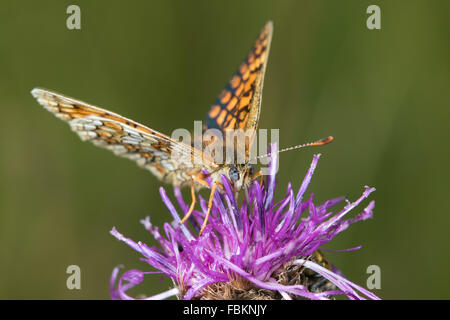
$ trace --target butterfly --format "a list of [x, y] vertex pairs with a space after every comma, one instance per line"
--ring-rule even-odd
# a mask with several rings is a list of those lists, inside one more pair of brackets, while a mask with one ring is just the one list
[[[200, 230], [200, 234], [205, 227], [210, 213], [213, 197], [216, 190], [223, 190], [221, 175], [228, 177], [230, 184], [235, 192], [247, 186], [262, 173], [253, 173], [253, 166], [249, 162], [250, 150], [256, 135], [260, 114], [263, 84], [274, 25], [269, 21], [263, 28], [249, 53], [207, 114], [203, 130], [215, 129], [223, 132], [233, 130], [243, 130], [250, 133], [246, 142], [244, 163], [218, 163], [215, 158], [192, 145], [181, 142], [139, 123], [112, 112], [49, 90], [38, 88], [33, 89], [31, 93], [43, 107], [59, 118], [69, 123], [70, 127], [84, 140], [89, 141], [100, 147], [111, 150], [117, 155], [134, 160], [139, 166], [149, 170], [161, 181], [179, 187], [190, 186], [192, 199], [191, 204], [181, 223], [185, 222], [193, 211], [196, 201], [195, 192], [203, 188], [211, 188], [206, 217]], [[210, 186], [208, 179], [212, 182]]]

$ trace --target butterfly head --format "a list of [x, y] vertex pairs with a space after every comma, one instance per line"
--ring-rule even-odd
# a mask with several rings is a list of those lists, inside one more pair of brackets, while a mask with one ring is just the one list
[[254, 168], [252, 164], [245, 164], [241, 165], [231, 165], [227, 167], [226, 175], [228, 178], [234, 191], [238, 191], [244, 187], [248, 187], [253, 180]]

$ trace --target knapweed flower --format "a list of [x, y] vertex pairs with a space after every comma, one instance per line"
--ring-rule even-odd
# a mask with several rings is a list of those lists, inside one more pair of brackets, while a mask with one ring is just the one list
[[[329, 209], [341, 202], [344, 198], [338, 198], [316, 205], [312, 194], [305, 201], [305, 194], [319, 159], [320, 155], [314, 156], [310, 167], [297, 193], [288, 185], [285, 197], [279, 201], [274, 202], [275, 180], [278, 157], [276, 146], [273, 145], [268, 174], [264, 182], [254, 181], [247, 191], [247, 195], [240, 206], [225, 176], [222, 180], [225, 192], [215, 194], [208, 224], [202, 234], [198, 236], [198, 231], [207, 210], [206, 201], [199, 195], [201, 211], [194, 211], [188, 225], [180, 225], [180, 215], [162, 187], [159, 192], [174, 221], [164, 224], [164, 236], [150, 222], [149, 216], [141, 221], [144, 226], [159, 243], [159, 247], [151, 247], [142, 242], [136, 242], [124, 236], [113, 227], [111, 234], [141, 254], [143, 260], [158, 271], [146, 272], [138, 270], [130, 270], [119, 276], [120, 267], [115, 268], [111, 277], [110, 290], [113, 299], [132, 299], [126, 291], [141, 283], [146, 275], [159, 272], [173, 280], [174, 288], [146, 299], [163, 299], [175, 295], [181, 299], [327, 299], [340, 295], [353, 299], [379, 299], [374, 294], [348, 280], [335, 268], [325, 260], [319, 249], [352, 224], [372, 217], [374, 201], [370, 202], [359, 214], [349, 219], [343, 219], [376, 189], [367, 187], [356, 201], [348, 203], [335, 215]], [[188, 206], [184, 201], [179, 189], [175, 187], [175, 196], [182, 213], [188, 212]]]

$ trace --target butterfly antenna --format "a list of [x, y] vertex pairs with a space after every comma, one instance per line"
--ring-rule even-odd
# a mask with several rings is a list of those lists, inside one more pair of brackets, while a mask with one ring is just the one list
[[[278, 151], [277, 153], [281, 153], [287, 151], [304, 148], [306, 147], [317, 146], [321, 146], [329, 143], [333, 141], [334, 140], [333, 136], [327, 136], [329, 137], [320, 140], [304, 144], [294, 146], [285, 148]], [[267, 157], [271, 155], [272, 154], [270, 151], [269, 153], [255, 157], [253, 160], [255, 159], [259, 159]]]

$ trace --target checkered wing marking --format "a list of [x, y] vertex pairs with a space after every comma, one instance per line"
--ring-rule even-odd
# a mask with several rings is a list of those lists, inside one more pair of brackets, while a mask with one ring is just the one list
[[[174, 140], [158, 132], [133, 121], [111, 112], [65, 96], [43, 89], [36, 88], [32, 91], [32, 95], [49, 111], [59, 118], [69, 123], [72, 129], [84, 140], [88, 140], [100, 147], [108, 149], [120, 156], [133, 160], [140, 166], [149, 170], [164, 182], [180, 185], [186, 182], [186, 175], [197, 174], [202, 168], [209, 169], [214, 168], [215, 164], [209, 160], [202, 158], [201, 152], [190, 146]], [[173, 156], [175, 151], [177, 156]]]
[[[256, 131], [258, 125], [262, 95], [263, 83], [269, 52], [273, 28], [272, 22], [268, 22], [261, 31], [253, 47], [247, 57], [240, 66], [238, 70], [229, 82], [210, 109], [206, 118], [205, 130], [212, 128], [219, 129], [223, 131], [241, 129], [245, 131], [250, 129]], [[253, 133], [250, 143], [253, 143], [254, 137]]]

